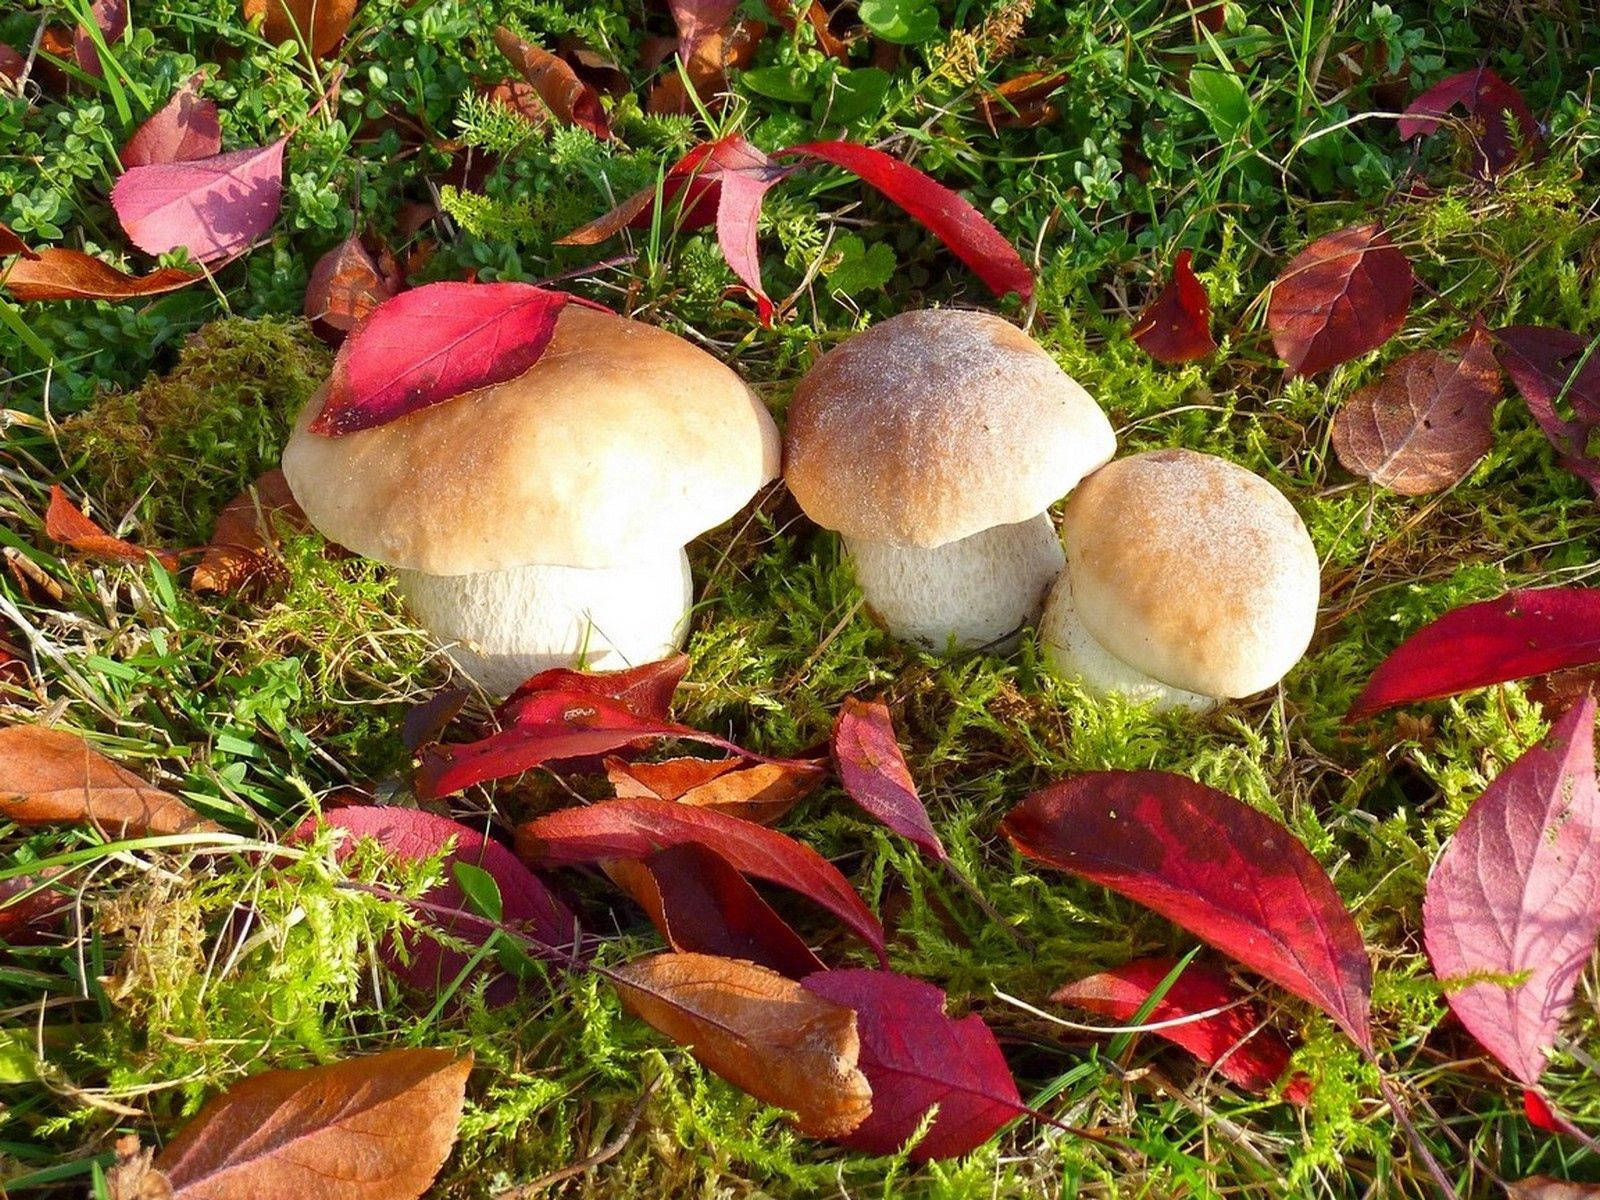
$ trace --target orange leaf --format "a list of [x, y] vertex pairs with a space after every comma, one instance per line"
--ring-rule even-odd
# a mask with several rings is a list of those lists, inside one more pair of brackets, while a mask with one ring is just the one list
[[278, 544], [277, 533], [283, 529], [301, 530], [306, 526], [305, 517], [289, 488], [281, 469], [273, 468], [225, 506], [218, 515], [209, 544], [189, 583], [194, 591], [234, 594], [253, 581], [272, 575], [275, 570], [270, 551]]
[[978, 99], [977, 104], [979, 114], [992, 131], [1001, 128], [1031, 128], [1048, 123], [1059, 115], [1059, 109], [1047, 99], [1067, 78], [1067, 72], [1035, 72], [1025, 73], [1005, 81]]
[[20, 301], [70, 300], [120, 300], [148, 296], [177, 290], [203, 278], [202, 274], [171, 267], [160, 268], [144, 276], [132, 276], [95, 257], [73, 249], [47, 247], [35, 253], [29, 252], [0, 275], [7, 290]]
[[565, 123], [583, 128], [602, 140], [610, 139], [613, 133], [597, 92], [580, 80], [570, 65], [550, 52], [519, 39], [502, 25], [494, 30], [494, 40], [503, 55], [518, 69], [553, 115]]
[[243, 0], [243, 14], [247, 21], [263, 17], [262, 33], [273, 44], [293, 41], [306, 43], [316, 57], [327, 57], [344, 37], [353, 18], [357, 0]]
[[353, 235], [318, 258], [309, 278], [304, 299], [304, 312], [308, 319], [323, 322], [335, 330], [346, 332], [380, 304], [398, 291], [398, 280], [392, 275], [386, 278], [357, 235]]
[[800, 799], [815, 789], [822, 779], [822, 770], [799, 763], [757, 763], [742, 767], [740, 758], [711, 760], [686, 756], [655, 763], [631, 763], [616, 757], [607, 757], [603, 764], [618, 797], [652, 797], [710, 809], [767, 825], [779, 820]]
[[[38, 260], [39, 254], [33, 250], [12, 230], [4, 224], [0, 222], [0, 257], [19, 254], [30, 260]], [[0, 51], [6, 48], [0, 45]]]
[[[687, 73], [696, 93], [702, 101], [708, 101], [726, 88], [728, 71], [748, 66], [768, 28], [761, 21], [745, 20], [722, 29], [706, 32], [698, 38], [685, 64]], [[651, 90], [646, 107], [651, 115], [690, 114], [695, 110], [683, 85], [682, 77], [673, 64]]]
[[167, 570], [176, 570], [178, 566], [177, 552], [141, 547], [106, 532], [70, 500], [59, 485], [52, 485], [50, 502], [45, 517], [45, 533], [51, 538], [86, 556], [135, 565], [144, 565], [152, 554]]
[[16, 726], [0, 729], [0, 760], [6, 768], [0, 783], [0, 817], [21, 824], [87, 823], [118, 838], [219, 829], [215, 823], [202, 819], [182, 800], [150, 785], [103, 756], [72, 733], [35, 726]]

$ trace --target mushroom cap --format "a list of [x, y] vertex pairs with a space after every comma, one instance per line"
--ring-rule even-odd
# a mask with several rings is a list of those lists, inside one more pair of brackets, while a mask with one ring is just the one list
[[906, 312], [876, 324], [826, 353], [799, 383], [787, 421], [785, 478], [798, 503], [815, 522], [850, 537], [927, 548], [946, 544], [998, 525], [1022, 523], [1043, 512], [1116, 451], [1113, 429], [1096, 402], [1023, 332], [992, 313], [947, 309]]
[[1074, 605], [1085, 628], [1106, 649], [1138, 671], [1172, 687], [1208, 696], [1243, 697], [1275, 684], [1303, 654], [1314, 630], [1320, 588], [1319, 560], [1304, 525], [1287, 499], [1266, 480], [1224, 459], [1175, 448], [1148, 452], [1113, 462], [1084, 480], [1068, 501], [1063, 528]]
[[667, 331], [579, 305], [562, 308], [551, 341], [538, 362], [521, 376], [409, 414], [381, 426], [337, 437], [315, 435], [307, 427], [324, 402], [325, 388], [302, 411], [281, 460], [291, 490], [312, 523], [328, 537], [365, 557], [437, 575], [471, 574], [537, 563], [607, 569], [680, 546], [734, 514], [779, 471], [780, 438], [772, 416], [736, 374], [708, 353]]

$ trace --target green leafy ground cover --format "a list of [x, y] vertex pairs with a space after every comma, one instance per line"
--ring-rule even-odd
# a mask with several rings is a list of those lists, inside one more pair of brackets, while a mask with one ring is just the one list
[[[804, 35], [770, 37], [712, 125], [770, 149], [824, 134], [880, 143], [970, 196], [1038, 267], [1032, 332], [1111, 413], [1124, 452], [1178, 443], [1230, 457], [1277, 483], [1302, 512], [1324, 563], [1323, 609], [1313, 649], [1276, 692], [1199, 719], [1092, 701], [1043, 675], [1031, 643], [1011, 657], [924, 658], [871, 627], [834, 538], [807, 525], [781, 493], [691, 548], [700, 591], [683, 719], [779, 755], [821, 742], [843, 696], [886, 692], [940, 837], [1004, 919], [997, 924], [946, 876], [823, 789], [783, 823], [843, 868], [891, 927], [895, 967], [934, 981], [997, 1028], [1027, 1099], [1120, 1144], [1087, 1143], [1024, 1121], [968, 1160], [934, 1167], [848, 1155], [808, 1141], [631, 1018], [593, 977], [558, 978], [507, 1008], [412, 1006], [374, 964], [373, 945], [409, 917], [401, 907], [343, 889], [328, 853], [268, 872], [251, 854], [346, 786], [406, 804], [400, 716], [447, 677], [444, 658], [410, 627], [381, 571], [302, 538], [284, 548], [288, 585], [266, 598], [196, 598], [162, 570], [71, 563], [41, 530], [48, 486], [60, 481], [106, 524], [148, 545], [194, 544], [228, 496], [275, 461], [287, 421], [329, 361], [298, 316], [310, 264], [357, 225], [402, 248], [401, 209], [438, 191], [445, 211], [421, 278], [539, 279], [586, 265], [598, 252], [553, 245], [710, 132], [703, 119], [647, 116], [632, 96], [617, 103], [618, 145], [569, 128], [539, 133], [472, 98], [476, 82], [509, 75], [489, 36], [502, 21], [543, 42], [575, 34], [643, 81], [638, 46], [671, 19], [622, 0], [590, 4], [367, 0], [338, 58], [347, 70], [336, 100], [307, 117], [334, 67], [264, 43], [229, 0], [135, 0], [131, 38], [115, 52], [131, 118], [92, 80], [6, 102], [0, 122], [0, 218], [32, 242], [125, 253], [105, 196], [125, 135], [198, 66], [209, 66], [228, 148], [270, 141], [292, 126], [285, 208], [274, 239], [203, 286], [137, 304], [14, 305], [1, 312], [0, 634], [21, 647], [28, 671], [0, 675], [0, 722], [54, 722], [191, 802], [231, 832], [181, 845], [116, 845], [87, 830], [0, 828], [0, 876], [64, 866], [81, 899], [71, 940], [0, 958], [0, 1180], [79, 1194], [119, 1130], [169, 1126], [241, 1075], [399, 1044], [458, 1046], [478, 1054], [461, 1139], [436, 1194], [483, 1197], [586, 1156], [618, 1132], [648, 1078], [661, 1081], [624, 1151], [566, 1189], [583, 1196], [1354, 1196], [1427, 1194], [1423, 1170], [1360, 1057], [1323, 1016], [1269, 988], [1261, 999], [1300, 1039], [1295, 1065], [1317, 1085], [1308, 1109], [1239, 1092], [1152, 1037], [1107, 1041], [1051, 1023], [1001, 996], [1040, 1006], [1058, 983], [1141, 954], [1188, 951], [1189, 938], [1139, 907], [1023, 863], [994, 834], [999, 817], [1036, 785], [1085, 768], [1165, 767], [1224, 789], [1288, 823], [1331, 873], [1376, 955], [1374, 1018], [1385, 1062], [1419, 1129], [1467, 1196], [1533, 1172], [1600, 1178], [1600, 1163], [1527, 1124], [1515, 1089], [1451, 1023], [1421, 951], [1419, 905], [1430, 862], [1482, 786], [1544, 730], [1538, 699], [1514, 684], [1347, 729], [1340, 716], [1382, 655], [1427, 618], [1513, 586], [1584, 582], [1597, 572], [1600, 514], [1513, 396], [1498, 409], [1495, 450], [1447, 495], [1408, 501], [1354, 479], [1333, 459], [1328, 421], [1338, 402], [1409, 348], [1448, 345], [1476, 311], [1593, 334], [1600, 311], [1595, 205], [1600, 22], [1579, 2], [1230, 4], [1222, 32], [1201, 34], [1180, 2], [862, 4], [863, 18], [928, 35], [901, 50], [882, 101], [840, 126], [826, 103], [837, 69]], [[875, 319], [916, 305], [993, 303], [922, 231], [839, 175], [810, 171], [771, 194], [760, 230], [769, 292], [795, 301], [775, 329], [759, 328], [709, 236], [646, 230], [602, 252], [634, 255], [573, 285], [628, 313], [686, 334], [734, 362], [781, 414], [791, 385], [821, 350]], [[1308, 237], [1383, 213], [1424, 283], [1403, 334], [1375, 357], [1286, 385], [1262, 328], [1262, 288]], [[1482, 61], [1518, 85], [1549, 128], [1549, 156], [1488, 186], [1469, 181], [1449, 137], [1403, 146], [1385, 114], [1439, 77]], [[1191, 247], [1218, 312], [1219, 354], [1181, 370], [1156, 365], [1126, 337], [1131, 319], [1180, 248]], [[1552, 1096], [1581, 1123], [1600, 1121], [1596, 979], [1591, 968], [1552, 1073]], [[1025, 69], [1067, 71], [1054, 123], [995, 133], [978, 114], [985, 90]], [[615, 962], [661, 944], [641, 915], [596, 878], [572, 877], [583, 916]], [[532, 777], [455, 799], [458, 816], [504, 826], [566, 799], [548, 779]], [[443, 138], [499, 157], [476, 193], [450, 187]], [[30, 4], [0, 16], [0, 41], [27, 47], [43, 17], [72, 22], [68, 9]], [[837, 963], [860, 955], [798, 903], [781, 909]]]

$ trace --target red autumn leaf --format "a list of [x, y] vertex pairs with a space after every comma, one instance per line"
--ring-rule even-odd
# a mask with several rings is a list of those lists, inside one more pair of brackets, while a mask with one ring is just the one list
[[1526, 1087], [1523, 1091], [1523, 1103], [1525, 1115], [1531, 1124], [1545, 1132], [1556, 1133], [1565, 1133], [1563, 1125], [1546, 1099], [1536, 1089]]
[[1013, 245], [967, 200], [911, 166], [879, 150], [841, 140], [800, 144], [779, 152], [775, 157], [795, 156], [828, 162], [855, 174], [909, 214], [952, 250], [999, 297], [1015, 291], [1024, 302], [1033, 297], [1033, 276]]
[[1211, 33], [1220, 33], [1225, 29], [1226, 13], [1226, 5], [1223, 0], [1185, 0], [1194, 16]]
[[[27, 59], [13, 47], [0, 42], [0, 87], [14, 92], [20, 86], [27, 68]], [[12, 251], [0, 249], [0, 253], [11, 253]]]
[[759, 321], [770, 326], [774, 306], [762, 287], [757, 227], [765, 193], [788, 173], [739, 135], [735, 134], [713, 143], [702, 175], [718, 186], [716, 221], [718, 242], [725, 260], [756, 301]]
[[92, 557], [135, 565], [144, 565], [152, 555], [169, 571], [178, 570], [178, 555], [172, 551], [141, 547], [106, 532], [70, 500], [59, 485], [53, 485], [44, 523], [46, 535], [80, 553]]
[[[1521, 93], [1485, 65], [1450, 76], [1423, 93], [1408, 105], [1397, 124], [1402, 140], [1431, 135], [1440, 128], [1443, 118], [1459, 105], [1471, 120], [1475, 172], [1481, 179], [1498, 175], [1517, 160], [1520, 145], [1531, 150], [1535, 159], [1542, 157], [1543, 149], [1539, 126]], [[1515, 124], [1515, 137], [1510, 129]]]
[[[1192, 964], [1186, 967], [1145, 1018], [1146, 1024], [1166, 1026], [1151, 1031], [1185, 1049], [1235, 1084], [1250, 1091], [1268, 1091], [1285, 1074], [1292, 1051], [1278, 1030], [1262, 1026], [1258, 1011], [1222, 971]], [[1146, 958], [1064, 985], [1051, 996], [1052, 1000], [1122, 1021], [1133, 1019], [1178, 962], [1172, 958]], [[1304, 1103], [1310, 1091], [1302, 1080], [1286, 1087], [1285, 1096], [1296, 1103]]]
[[1462, 480], [1493, 446], [1493, 410], [1503, 387], [1486, 332], [1477, 327], [1467, 337], [1464, 350], [1449, 355], [1430, 348], [1411, 352], [1387, 367], [1377, 383], [1356, 391], [1336, 412], [1330, 430], [1338, 460], [1351, 471], [1405, 496], [1419, 495], [1449, 487]]
[[0, 273], [7, 291], [21, 301], [81, 300], [125, 300], [173, 291], [201, 280], [204, 275], [171, 267], [160, 268], [142, 277], [131, 276], [97, 258], [73, 249], [48, 247], [36, 253], [30, 252]]
[[306, 520], [280, 468], [271, 469], [220, 510], [201, 561], [191, 575], [190, 586], [194, 591], [233, 594], [271, 575], [275, 567], [270, 550], [278, 544], [279, 530], [306, 529]]
[[357, 6], [357, 0], [244, 0], [243, 15], [249, 22], [261, 17], [263, 36], [275, 45], [284, 43], [307, 44], [314, 55], [320, 58], [328, 57], [347, 32]]
[[1587, 697], [1558, 721], [1545, 743], [1529, 749], [1491, 783], [1462, 820], [1429, 878], [1423, 909], [1424, 940], [1435, 974], [1445, 986], [1445, 999], [1465, 1027], [1526, 1087], [1536, 1087], [1555, 1036], [1600, 933], [1600, 791], [1594, 771], [1595, 700]]
[[[124, 35], [128, 21], [128, 0], [90, 0], [90, 12], [105, 44], [110, 47]], [[87, 26], [79, 23], [74, 34], [74, 55], [78, 64], [86, 73], [98, 77], [104, 73], [98, 50]]]
[[1357, 927], [1320, 864], [1284, 826], [1229, 795], [1174, 773], [1149, 770], [1090, 772], [1034, 793], [1006, 817], [1001, 828], [1021, 853], [1096, 882], [1158, 912], [1246, 966], [1326, 1011], [1362, 1050], [1373, 1050], [1369, 1020], [1371, 967]]
[[503, 26], [497, 26], [493, 35], [497, 47], [525, 78], [547, 110], [564, 123], [585, 129], [603, 141], [612, 137], [609, 121], [598, 94], [580, 79], [569, 64], [550, 52], [521, 40]]
[[1185, 249], [1179, 253], [1174, 265], [1172, 281], [1143, 312], [1130, 333], [1131, 338], [1158, 362], [1180, 364], [1206, 357], [1218, 348], [1210, 331], [1211, 309], [1208, 294], [1192, 270], [1192, 251]]
[[774, 911], [739, 871], [713, 850], [697, 842], [685, 842], [656, 852], [643, 860], [621, 860], [609, 865], [607, 871], [646, 911], [672, 949], [754, 962], [796, 980], [825, 967], [795, 931]]
[[679, 54], [686, 62], [705, 36], [725, 29], [739, 5], [739, 0], [669, 0], [669, 4], [679, 35]]
[[633, 798], [605, 801], [585, 807], [559, 810], [517, 827], [517, 850], [524, 858], [543, 866], [568, 866], [619, 858], [641, 859], [663, 848], [694, 842], [712, 849], [737, 870], [802, 893], [831, 911], [884, 958], [883, 928], [837, 869], [809, 847], [781, 833], [710, 810], [656, 799]]
[[319, 257], [309, 277], [304, 299], [304, 312], [308, 319], [322, 322], [336, 331], [347, 332], [398, 291], [398, 280], [383, 273], [357, 234], [352, 235]]
[[37, 261], [40, 255], [33, 250], [12, 230], [0, 222], [0, 258], [16, 255], [21, 255], [24, 259]]
[[673, 698], [691, 663], [688, 654], [678, 654], [662, 660], [616, 671], [588, 672], [567, 668], [552, 668], [531, 677], [510, 694], [498, 707], [497, 716], [503, 724], [517, 724], [522, 704], [544, 692], [585, 693], [614, 701], [638, 717], [664, 719], [669, 717]]
[[48, 875], [31, 875], [0, 881], [0, 947], [34, 945], [45, 941], [73, 904], [73, 897], [50, 886]]
[[[664, 173], [661, 190], [662, 201], [669, 206], [677, 205], [676, 228], [688, 231], [716, 223], [720, 199], [721, 188], [718, 174], [708, 169], [708, 160], [717, 142], [707, 142], [694, 147]], [[657, 189], [652, 185], [633, 194], [607, 213], [557, 239], [557, 245], [593, 245], [614, 236], [623, 229], [646, 227], [652, 222]]]
[[1409, 637], [1381, 663], [1347, 713], [1346, 721], [1353, 721], [1402, 704], [1435, 699], [1548, 672], [1600, 662], [1600, 590], [1574, 587], [1514, 590], [1498, 598], [1453, 609]]
[[[326, 812], [320, 820], [351, 835], [340, 848], [341, 858], [353, 850], [357, 839], [372, 838], [386, 852], [410, 863], [436, 857], [448, 843], [454, 846], [442, 860], [443, 881], [420, 898], [429, 905], [471, 912], [452, 868], [461, 861], [486, 871], [499, 887], [504, 923], [551, 947], [571, 947], [576, 928], [573, 915], [505, 846], [460, 823], [423, 811], [390, 807], [350, 806]], [[450, 985], [468, 966], [468, 956], [429, 937], [406, 937], [406, 955], [393, 951], [385, 956], [390, 969], [408, 985], [420, 991], [436, 992]], [[490, 932], [479, 922], [418, 910], [421, 919], [453, 939], [479, 945], [486, 941]], [[491, 1003], [505, 1003], [515, 997], [516, 981], [502, 974], [488, 988]], [[319, 823], [312, 817], [291, 834], [290, 842], [308, 841]]]
[[221, 147], [219, 111], [215, 101], [199, 97], [199, 88], [205, 77], [202, 71], [189, 78], [174, 94], [165, 106], [145, 121], [125, 145], [120, 156], [125, 168], [208, 158], [219, 154]]
[[399, 739], [407, 751], [414, 753], [422, 747], [438, 740], [444, 730], [461, 711], [471, 694], [466, 688], [454, 687], [441, 690], [428, 699], [409, 708], [402, 720]]
[[1402, 327], [1412, 298], [1414, 278], [1409, 260], [1376, 223], [1340, 230], [1317, 239], [1293, 259], [1273, 284], [1266, 318], [1275, 348], [1291, 375], [1312, 375], [1380, 347]]
[[997, 1041], [980, 1015], [973, 1013], [956, 1021], [945, 1014], [945, 993], [931, 984], [886, 970], [848, 969], [815, 973], [801, 981], [806, 990], [854, 1010], [860, 1042], [859, 1066], [872, 1088], [872, 1113], [853, 1132], [838, 1140], [852, 1149], [880, 1155], [894, 1153], [913, 1136], [931, 1106], [939, 1109], [926, 1135], [909, 1154], [918, 1162], [963, 1156], [984, 1143], [1009, 1121], [1027, 1112]]
[[849, 696], [841, 707], [833, 730], [832, 749], [836, 767], [847, 794], [870, 815], [938, 861], [948, 856], [928, 817], [895, 736], [889, 712], [882, 700], [864, 701]]
[[[1590, 436], [1600, 425], [1600, 354], [1592, 354], [1584, 361], [1589, 342], [1566, 330], [1536, 326], [1514, 326], [1495, 331], [1500, 360], [1541, 429], [1556, 450], [1560, 464], [1584, 480], [1600, 495], [1600, 463], [1588, 451]], [[1566, 403], [1574, 415], [1569, 420], [1558, 411], [1558, 401]]]
[[210, 262], [240, 254], [271, 227], [280, 212], [285, 138], [264, 147], [249, 148], [182, 163], [158, 163], [130, 168], [116, 181], [111, 194], [112, 205], [128, 237], [141, 249], [156, 256], [183, 247], [196, 262]]

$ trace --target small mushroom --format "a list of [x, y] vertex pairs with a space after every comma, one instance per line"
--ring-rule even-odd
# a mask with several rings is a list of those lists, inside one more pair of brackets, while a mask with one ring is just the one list
[[540, 360], [523, 375], [359, 432], [326, 438], [307, 428], [324, 401], [319, 393], [301, 414], [283, 456], [284, 475], [309, 520], [332, 541], [391, 566], [412, 616], [444, 644], [461, 669], [491, 693], [504, 694], [541, 669], [578, 664], [607, 670], [660, 658], [682, 644], [693, 594], [685, 543], [739, 511], [779, 470], [780, 437], [768, 410], [732, 371], [707, 353], [667, 331], [576, 305], [567, 305]]
[[785, 480], [801, 507], [816, 523], [842, 534], [870, 612], [893, 634], [937, 649], [1010, 646], [1021, 627], [1035, 618], [1064, 557], [1046, 509], [1115, 452], [1114, 431], [1095, 401], [1022, 331], [994, 315], [958, 309], [906, 312], [875, 325], [824, 354], [799, 384], [788, 416]]
[[1091, 694], [1119, 694], [1163, 708], [1211, 709], [1223, 698], [1245, 697], [1276, 684], [1302, 656], [1314, 631], [1319, 595], [1319, 559], [1300, 517], [1279, 490], [1252, 472], [1215, 456], [1177, 449], [1142, 453], [1109, 464], [1085, 479], [1068, 501], [1063, 526], [1067, 565], [1052, 589], [1039, 627], [1047, 662], [1058, 675], [1079, 681]]

